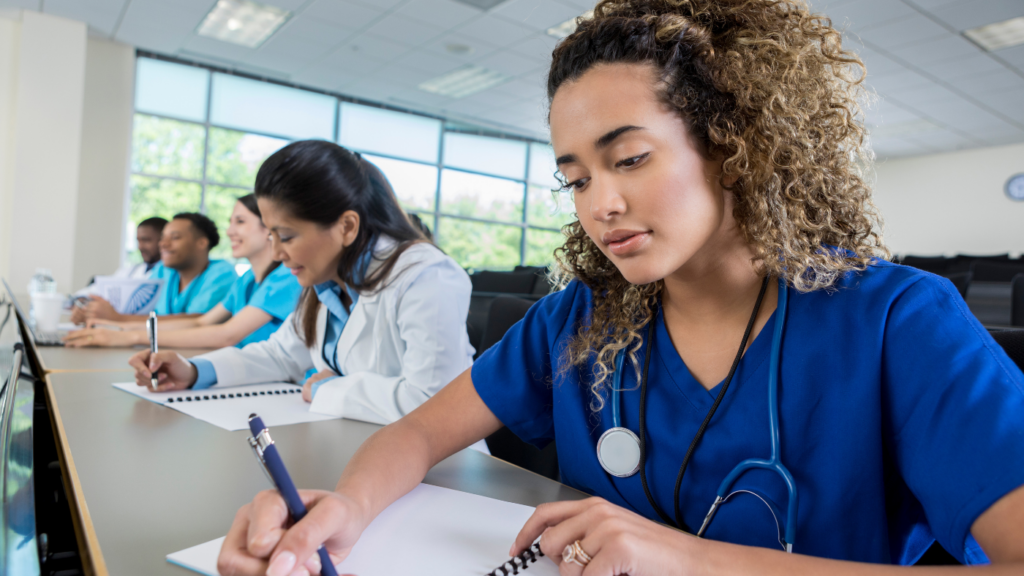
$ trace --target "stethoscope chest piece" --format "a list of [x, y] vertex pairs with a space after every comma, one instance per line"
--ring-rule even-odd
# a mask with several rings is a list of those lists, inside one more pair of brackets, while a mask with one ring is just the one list
[[605, 431], [600, 437], [597, 444], [597, 455], [602, 468], [610, 475], [621, 478], [632, 476], [639, 471], [641, 459], [640, 441], [636, 434], [624, 427], [614, 427]]

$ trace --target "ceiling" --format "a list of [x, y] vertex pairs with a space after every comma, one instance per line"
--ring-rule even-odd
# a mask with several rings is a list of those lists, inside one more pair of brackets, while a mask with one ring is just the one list
[[[486, 12], [452, 0], [259, 0], [291, 11], [294, 16], [258, 49], [250, 49], [195, 35], [195, 30], [216, 0], [0, 0], [0, 8], [26, 8], [87, 22], [91, 33], [155, 52], [206, 63], [540, 139], [547, 139], [544, 84], [551, 51], [558, 41], [544, 31], [593, 7], [593, 0], [507, 0]], [[1024, 15], [1023, 0], [811, 0], [846, 32], [847, 44], [860, 53], [868, 69], [867, 82], [879, 96], [866, 112], [874, 150], [881, 157], [897, 157], [1024, 142], [1024, 45], [988, 53], [961, 36], [963, 30]], [[510, 75], [508, 82], [458, 100], [417, 90], [418, 84], [469, 63]], [[453, 44], [471, 47], [468, 54], [453, 54], [447, 47]]]

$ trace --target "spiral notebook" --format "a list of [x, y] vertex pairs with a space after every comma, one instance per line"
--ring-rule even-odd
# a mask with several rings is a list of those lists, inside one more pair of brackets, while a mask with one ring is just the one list
[[[348, 557], [338, 567], [338, 574], [355, 574], [359, 576], [403, 576], [411, 574], [422, 576], [506, 576], [519, 573], [523, 576], [559, 576], [558, 567], [552, 560], [542, 555], [537, 545], [517, 557], [507, 558], [508, 550], [525, 522], [533, 512], [534, 508], [425, 484], [421, 484], [382, 512], [364, 532]], [[169, 562], [211, 576], [217, 575], [216, 562], [223, 540], [219, 538], [166, 556]]]
[[258, 413], [268, 427], [335, 419], [341, 416], [310, 412], [309, 405], [301, 398], [301, 387], [293, 384], [283, 383], [262, 384], [206, 389], [156, 393], [133, 382], [112, 384], [114, 387], [144, 399], [170, 408], [230, 431], [247, 430], [248, 415]]

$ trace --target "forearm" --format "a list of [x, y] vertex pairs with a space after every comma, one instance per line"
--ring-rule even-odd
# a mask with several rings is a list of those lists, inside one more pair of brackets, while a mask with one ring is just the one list
[[417, 486], [435, 463], [430, 456], [429, 443], [417, 424], [401, 420], [380, 430], [365, 441], [347, 465], [336, 486], [336, 491], [343, 493], [359, 502], [365, 514], [364, 520], [368, 523], [392, 503]]
[[[680, 534], [680, 538], [690, 539], [689, 544], [696, 544], [700, 550], [692, 558], [698, 559], [692, 573], [707, 576], [757, 575], [762, 576], [792, 576], [829, 574], [835, 576], [898, 576], [910, 573], [907, 566], [889, 566], [834, 560], [761, 548], [744, 546], [707, 540], [695, 541], [692, 536]], [[965, 573], [970, 569], [972, 574], [999, 576], [1020, 575], [1024, 569], [1024, 563], [1007, 563], [984, 566], [967, 567], [957, 566], [930, 566], [914, 567], [913, 574], [921, 576], [936, 576]]]
[[[185, 317], [180, 315], [175, 315], [171, 316], [163, 316], [158, 318], [158, 327], [160, 331], [174, 331], [197, 327], [199, 324], [199, 316], [189, 316]], [[144, 327], [144, 321], [141, 327]]]

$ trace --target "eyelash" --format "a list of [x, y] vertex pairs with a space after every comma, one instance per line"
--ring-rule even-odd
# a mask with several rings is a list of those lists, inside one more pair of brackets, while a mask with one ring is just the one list
[[[648, 152], [618, 161], [615, 165], [616, 168], [624, 167], [627, 168], [633, 168], [639, 162], [647, 158], [651, 154]], [[583, 178], [572, 182], [564, 182], [560, 188], [561, 191], [569, 192], [577, 190], [584, 185], [587, 178]]]

